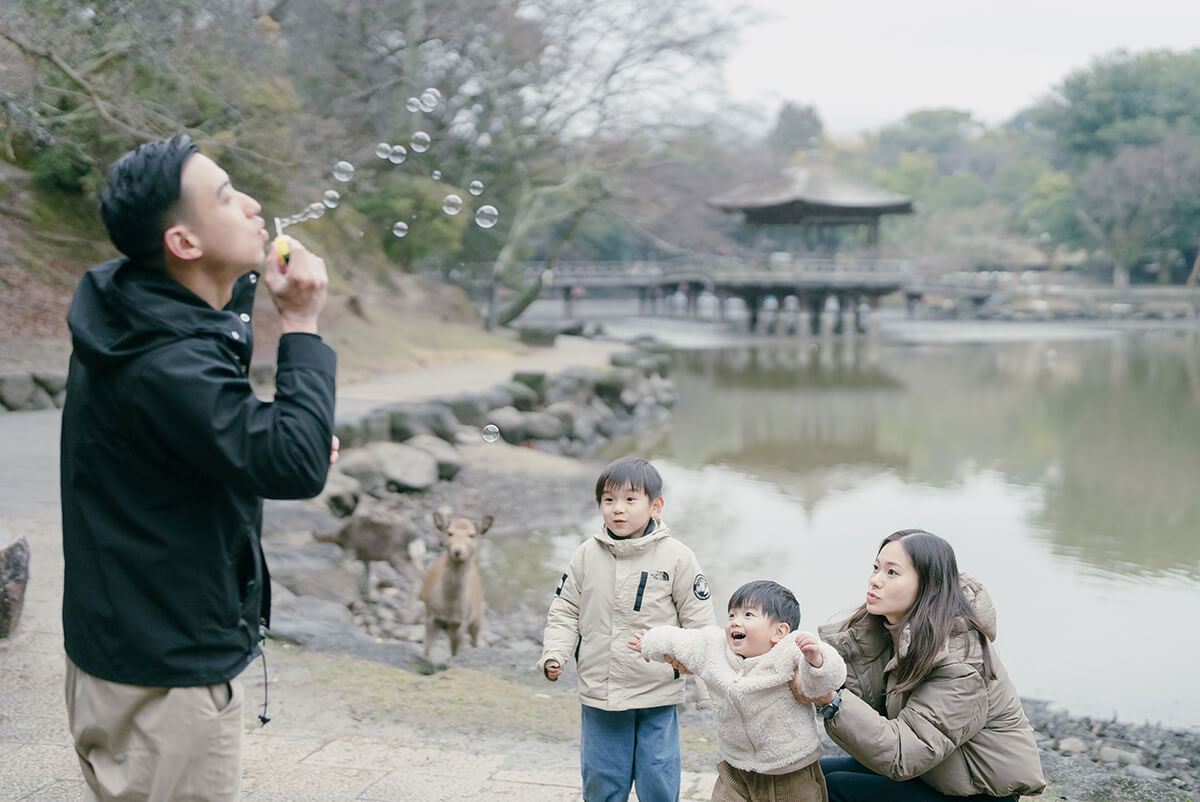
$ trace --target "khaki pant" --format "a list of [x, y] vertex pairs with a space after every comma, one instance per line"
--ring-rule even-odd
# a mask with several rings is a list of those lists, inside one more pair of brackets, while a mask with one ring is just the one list
[[134, 800], [149, 802], [207, 802], [239, 799], [241, 773], [244, 693], [240, 679], [212, 686], [173, 688], [145, 687], [109, 682], [85, 673], [67, 657], [65, 689], [68, 718], [82, 772], [91, 792], [85, 800]]
[[722, 760], [717, 766], [718, 776], [712, 793], [711, 802], [829, 802], [824, 776], [817, 761], [796, 771], [780, 775], [761, 774], [736, 768]]

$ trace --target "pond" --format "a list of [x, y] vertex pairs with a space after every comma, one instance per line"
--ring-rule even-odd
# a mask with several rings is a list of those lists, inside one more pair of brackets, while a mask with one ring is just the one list
[[[955, 546], [961, 569], [985, 582], [998, 609], [998, 651], [1022, 695], [1053, 701], [1073, 713], [1182, 727], [1200, 726], [1200, 694], [1186, 679], [1200, 662], [1200, 492], [1200, 341], [1197, 334], [1167, 332], [1001, 342], [911, 344], [768, 338], [730, 348], [677, 352], [673, 377], [682, 398], [670, 423], [628, 449], [654, 461], [665, 478], [665, 521], [696, 553], [709, 576], [720, 620], [729, 594], [745, 580], [770, 577], [792, 588], [801, 603], [804, 629], [837, 619], [861, 603], [878, 541], [893, 530], [918, 526], [943, 536]], [[522, 571], [489, 570], [489, 582], [512, 585], [488, 596], [543, 614], [548, 600], [543, 589], [556, 580], [576, 544], [599, 524], [598, 516], [575, 527], [516, 539], [488, 559], [496, 569], [521, 562]]]

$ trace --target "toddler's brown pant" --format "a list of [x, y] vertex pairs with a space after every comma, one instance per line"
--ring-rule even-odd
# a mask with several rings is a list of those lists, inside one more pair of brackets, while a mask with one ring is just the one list
[[712, 793], [711, 802], [829, 802], [824, 776], [817, 761], [793, 772], [780, 775], [762, 774], [733, 767], [724, 760], [718, 763], [718, 777]]

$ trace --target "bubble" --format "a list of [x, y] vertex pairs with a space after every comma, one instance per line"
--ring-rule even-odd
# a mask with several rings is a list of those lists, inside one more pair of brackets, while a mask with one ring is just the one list
[[441, 92], [435, 87], [429, 87], [424, 90], [423, 95], [428, 94], [434, 99], [435, 103], [441, 101], [443, 97]]
[[323, 202], [312, 202], [307, 208], [305, 216], [308, 219], [316, 219], [321, 217], [325, 213], [326, 208]]
[[393, 235], [397, 238], [403, 238], [407, 235], [409, 227], [407, 223], [403, 221], [398, 221], [393, 224], [392, 231]]
[[474, 180], [469, 183], [468, 188], [469, 193], [474, 196], [478, 196], [481, 195], [484, 189], [484, 185], [482, 181]]
[[385, 142], [380, 142], [375, 149], [375, 155], [380, 159], [388, 159], [392, 151], [392, 148], [390, 144]]
[[388, 157], [391, 163], [396, 164], [401, 164], [407, 159], [407, 149], [402, 145], [396, 145], [391, 147], [389, 156]]
[[437, 106], [440, 98], [432, 90], [426, 89], [421, 95], [418, 102], [421, 111], [428, 113], [433, 111]]
[[353, 178], [355, 170], [354, 166], [349, 161], [337, 161], [333, 168], [333, 177], [340, 182], [348, 182]]
[[488, 424], [483, 427], [481, 434], [484, 441], [490, 443], [496, 442], [500, 437], [500, 430], [495, 424]]
[[431, 143], [431, 139], [428, 133], [421, 131], [417, 131], [412, 136], [410, 142], [410, 147], [414, 152], [423, 153], [429, 149]]
[[431, 175], [432, 179], [436, 181], [440, 181], [442, 174], [440, 170], [434, 169]]
[[419, 99], [415, 97], [409, 97], [406, 103], [406, 109], [411, 112], [418, 112], [421, 108]]
[[484, 205], [478, 209], [475, 215], [475, 221], [478, 226], [483, 229], [489, 229], [493, 227], [497, 224], [499, 217], [498, 210], [493, 205]]
[[463, 200], [458, 194], [449, 194], [442, 200], [442, 210], [448, 215], [457, 215], [461, 210], [463, 206]]
[[328, 208], [332, 209], [337, 207], [340, 201], [340, 194], [335, 190], [330, 189], [324, 192], [323, 197], [323, 204]]

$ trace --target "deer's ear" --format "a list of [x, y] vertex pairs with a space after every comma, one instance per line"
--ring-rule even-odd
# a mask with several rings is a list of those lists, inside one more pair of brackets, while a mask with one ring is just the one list
[[440, 510], [435, 510], [432, 514], [433, 521], [435, 528], [444, 533], [446, 532], [446, 527], [447, 521]]
[[483, 535], [491, 526], [494, 520], [492, 515], [484, 515], [480, 524], [478, 535]]

